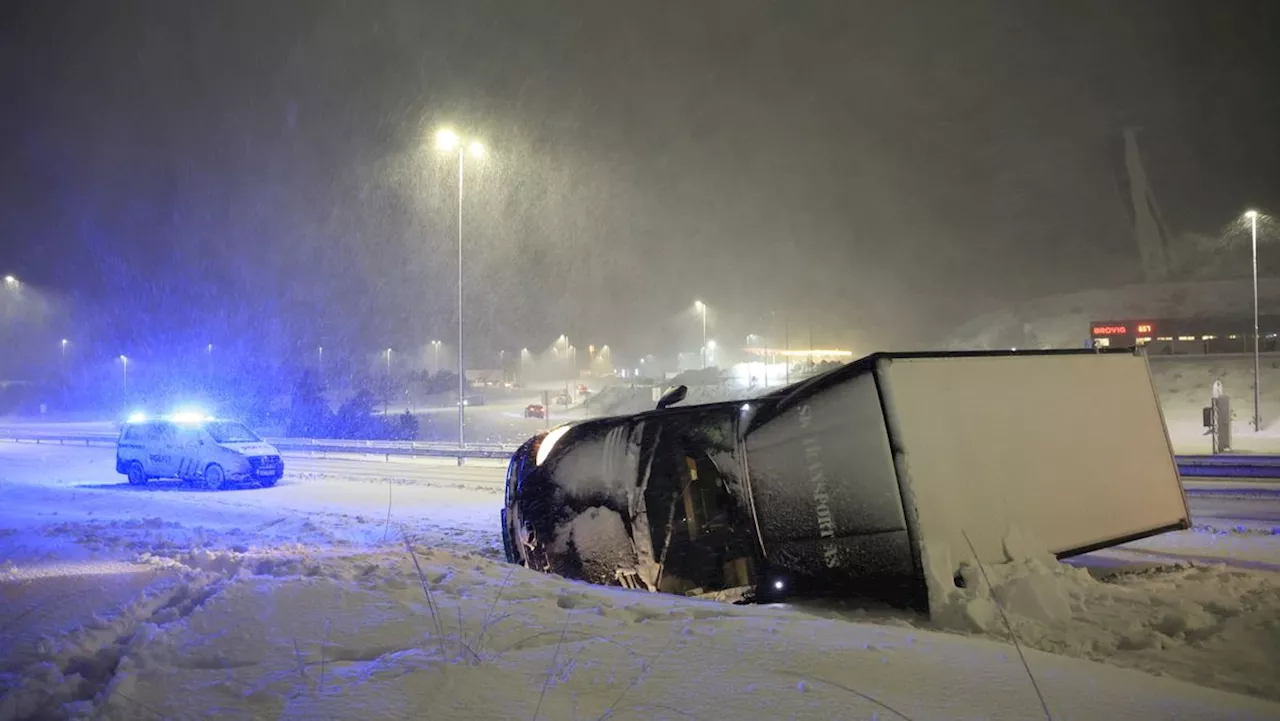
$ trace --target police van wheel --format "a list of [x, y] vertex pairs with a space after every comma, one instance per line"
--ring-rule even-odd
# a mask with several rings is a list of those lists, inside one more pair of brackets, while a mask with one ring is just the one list
[[133, 485], [145, 485], [149, 481], [141, 462], [135, 461], [130, 463], [127, 469], [127, 474], [128, 482]]
[[210, 490], [217, 490], [221, 489], [225, 481], [225, 473], [221, 466], [217, 464], [211, 464], [205, 468], [203, 479], [203, 485]]

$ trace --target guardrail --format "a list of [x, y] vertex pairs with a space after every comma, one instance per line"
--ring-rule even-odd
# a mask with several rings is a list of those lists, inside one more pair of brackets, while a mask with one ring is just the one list
[[1187, 478], [1225, 478], [1280, 479], [1280, 456], [1268, 455], [1249, 455], [1222, 454], [1216, 455], [1177, 456], [1176, 460], [1180, 475]]
[[[480, 458], [501, 459], [509, 457], [519, 446], [508, 444], [468, 444], [462, 448], [446, 442], [326, 439], [268, 438], [266, 441], [282, 451], [302, 451], [324, 453], [378, 454], [388, 456], [417, 456], [453, 458]], [[30, 433], [0, 430], [0, 440], [16, 442], [57, 445], [112, 446], [116, 443], [115, 435], [102, 433], [60, 434]]]
[[[282, 451], [355, 454], [421, 457], [506, 459], [519, 447], [515, 444], [483, 443], [468, 444], [463, 448], [447, 442], [373, 440], [285, 438], [266, 438], [268, 442]], [[1197, 455], [1176, 456], [1176, 462], [1180, 475], [1187, 478], [1225, 478], [1280, 479], [1280, 456], [1222, 454], [1209, 456]], [[115, 446], [115, 434], [100, 433], [60, 434], [19, 432], [12, 430], [0, 430], [0, 441], [24, 442], [62, 445]]]

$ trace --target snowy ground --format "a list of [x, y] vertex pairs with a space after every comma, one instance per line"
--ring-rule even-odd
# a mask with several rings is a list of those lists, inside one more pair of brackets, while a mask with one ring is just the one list
[[[766, 608], [738, 607], [589, 586], [512, 568], [498, 560], [499, 468], [289, 459], [290, 472], [278, 487], [209, 493], [168, 485], [133, 490], [114, 474], [110, 449], [0, 444], [0, 694], [0, 720], [31, 718], [601, 718], [796, 718], [1027, 719], [1042, 711], [997, 611], [1005, 611], [1055, 719], [1210, 718], [1280, 718], [1280, 573], [1280, 537], [1266, 527], [1280, 499], [1217, 493], [1192, 497], [1203, 530], [1160, 537], [1094, 556], [1094, 573], [1017, 551], [1011, 563], [966, 571], [966, 588], [949, 588], [934, 622], [898, 612], [818, 602]], [[1220, 558], [1234, 566], [1181, 561], [1177, 558]], [[1124, 572], [1098, 579], [1107, 564]]]
[[1160, 396], [1161, 404], [1175, 449], [1181, 453], [1212, 453], [1212, 443], [1203, 426], [1202, 409], [1209, 405], [1214, 381], [1221, 380], [1232, 405], [1232, 449], [1239, 452], [1280, 453], [1280, 354], [1265, 354], [1261, 357], [1259, 376], [1262, 392], [1259, 410], [1263, 422], [1261, 432], [1253, 430], [1253, 359], [1251, 355], [1192, 357], [1151, 357], [1152, 376]]

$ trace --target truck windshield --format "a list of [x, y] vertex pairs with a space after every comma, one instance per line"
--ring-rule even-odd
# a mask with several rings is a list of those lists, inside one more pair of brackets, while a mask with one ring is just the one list
[[205, 428], [217, 443], [240, 443], [257, 442], [261, 439], [241, 423], [221, 421], [206, 423]]

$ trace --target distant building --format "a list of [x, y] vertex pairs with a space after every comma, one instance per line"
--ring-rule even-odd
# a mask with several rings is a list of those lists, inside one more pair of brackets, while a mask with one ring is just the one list
[[[1187, 318], [1095, 321], [1090, 324], [1090, 339], [1093, 347], [1145, 347], [1149, 355], [1208, 355], [1253, 352], [1253, 317], [1227, 317], [1223, 318]], [[1280, 316], [1260, 316], [1259, 321], [1259, 352], [1277, 352], [1280, 348]]]

